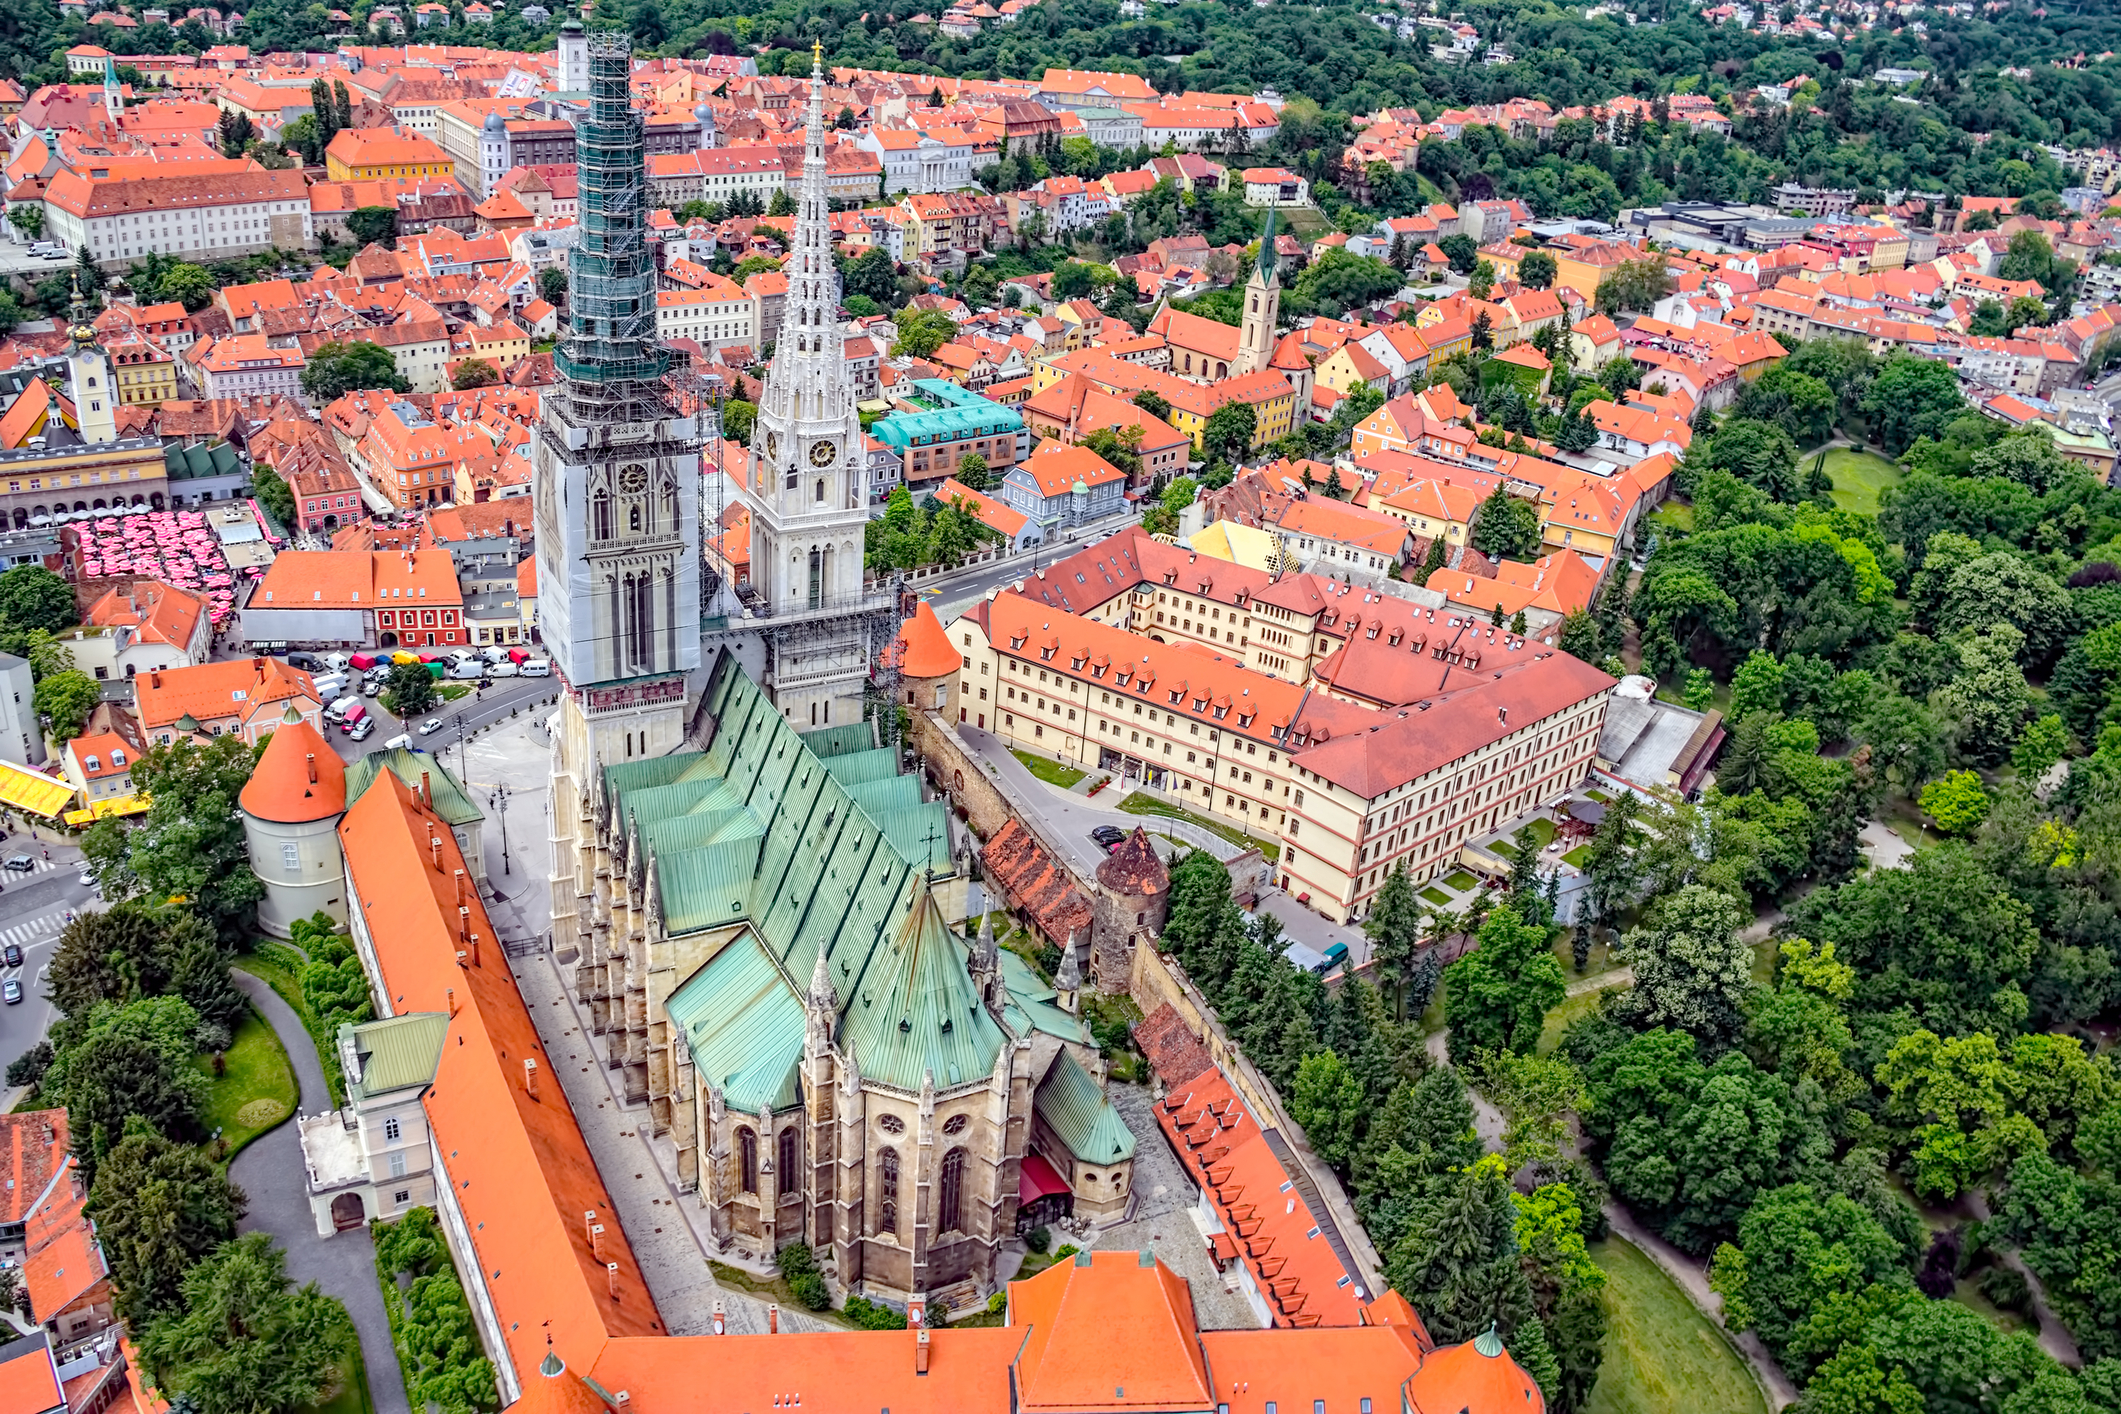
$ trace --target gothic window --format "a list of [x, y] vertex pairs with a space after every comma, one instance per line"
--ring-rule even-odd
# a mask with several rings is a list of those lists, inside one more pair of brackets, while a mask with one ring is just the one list
[[[968, 1117], [962, 1114], [952, 1116], [946, 1120], [941, 1131], [947, 1136], [953, 1137], [965, 1131], [969, 1123]], [[962, 788], [961, 772], [958, 786]]]
[[599, 489], [593, 497], [593, 537], [598, 540], [609, 540], [612, 534], [611, 498], [607, 490]]
[[740, 1191], [755, 1194], [758, 1190], [758, 1142], [756, 1133], [747, 1127], [738, 1129], [739, 1165], [739, 1179]]
[[962, 1226], [961, 1218], [963, 1174], [965, 1163], [965, 1150], [960, 1147], [949, 1151], [942, 1162], [937, 1225], [938, 1232], [958, 1231]]
[[778, 1138], [778, 1186], [784, 1194], [800, 1187], [798, 1175], [799, 1167], [799, 1135], [794, 1127], [782, 1129]]
[[636, 534], [642, 532], [642, 507], [636, 503], [629, 507], [629, 532]]
[[896, 1235], [898, 1228], [899, 1159], [896, 1149], [886, 1148], [879, 1153], [879, 1207], [878, 1232]]

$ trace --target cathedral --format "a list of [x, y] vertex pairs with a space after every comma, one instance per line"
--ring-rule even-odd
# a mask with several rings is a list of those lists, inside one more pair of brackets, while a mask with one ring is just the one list
[[958, 1306], [994, 1291], [998, 1256], [1021, 1227], [1061, 1213], [1108, 1221], [1128, 1210], [1135, 1140], [1106, 1099], [1099, 1051], [1080, 1015], [1077, 949], [1051, 985], [982, 926], [972, 938], [952, 927], [970, 908], [970, 843], [862, 713], [877, 616], [862, 600], [863, 487], [858, 419], [843, 359], [829, 230], [820, 67], [813, 68], [802, 192], [789, 261], [789, 310], [760, 405], [749, 486], [763, 676], [755, 681], [735, 643], [701, 649], [698, 425], [676, 414], [652, 326], [654, 272], [645, 257], [641, 119], [627, 107], [628, 40], [600, 33], [588, 40], [589, 113], [580, 126], [582, 242], [570, 255], [571, 322], [538, 430], [534, 460], [544, 632], [561, 685], [552, 754], [553, 940], [627, 1103], [644, 1106], [647, 1131], [670, 1142], [720, 1253], [763, 1266], [786, 1244], [808, 1242], [837, 1290], [898, 1303], [925, 1296]]

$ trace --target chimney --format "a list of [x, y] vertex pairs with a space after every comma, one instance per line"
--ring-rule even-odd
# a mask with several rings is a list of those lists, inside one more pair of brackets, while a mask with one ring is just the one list
[[449, 1017], [453, 1019], [457, 1012], [453, 986], [444, 989]]
[[429, 810], [433, 810], [433, 802], [431, 780], [431, 773], [423, 770], [421, 777], [421, 789], [420, 794], [423, 805]]
[[438, 873], [442, 870], [442, 856], [441, 841], [439, 835], [430, 835], [430, 849], [433, 866]]
[[601, 1230], [595, 1226], [597, 1214], [595, 1210], [585, 1210], [583, 1215], [585, 1223], [585, 1230], [593, 1251], [596, 1247], [597, 1240], [596, 1233]]
[[607, 1286], [610, 1298], [616, 1302], [620, 1295], [619, 1282], [619, 1265], [615, 1262], [606, 1262], [605, 1267], [607, 1278]]
[[713, 1304], [711, 1323], [711, 1333], [718, 1336], [726, 1333], [726, 1320], [722, 1301], [718, 1299]]
[[465, 879], [465, 870], [460, 868], [455, 871], [456, 889], [456, 894], [460, 907], [460, 911], [469, 911], [462, 907], [466, 902]]
[[767, 1313], [769, 1334], [778, 1334], [778, 1303], [769, 1303]]
[[262, 676], [264, 672], [266, 659], [260, 657], [252, 657], [251, 662], [254, 673]]
[[471, 965], [476, 967], [481, 965], [480, 960], [479, 935], [475, 932], [470, 935], [470, 957]]
[[158, 669], [150, 671], [149, 675], [151, 688], [159, 690], [160, 686], [160, 674]]
[[537, 1082], [537, 1067], [535, 1059], [525, 1058], [524, 1065], [526, 1093], [531, 1099], [535, 1100], [539, 1098]]
[[309, 783], [313, 785], [318, 782], [318, 775], [314, 753], [309, 753], [306, 758], [308, 779]]
[[458, 950], [455, 955], [457, 964], [460, 968], [468, 965], [468, 953], [464, 950]]
[[925, 1376], [929, 1373], [930, 1335], [928, 1328], [924, 1325], [916, 1332], [915, 1373], [919, 1376]]
[[469, 937], [469, 919], [470, 911], [468, 905], [460, 903], [458, 910], [458, 935], [461, 940]]
[[606, 1228], [601, 1224], [594, 1224], [589, 1229], [589, 1239], [593, 1257], [598, 1260], [603, 1260], [602, 1245], [602, 1239]]

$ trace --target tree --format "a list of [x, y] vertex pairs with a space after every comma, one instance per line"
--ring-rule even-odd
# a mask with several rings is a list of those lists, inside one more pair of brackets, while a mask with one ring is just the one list
[[[890, 309], [899, 299], [896, 267], [888, 250], [881, 246], [873, 246], [859, 257], [846, 263], [842, 271], [844, 292], [849, 295], [866, 295], [884, 309]], [[988, 274], [991, 283], [991, 270]]]
[[18, 204], [8, 209], [8, 220], [28, 241], [42, 240], [44, 233], [44, 210], [41, 204]]
[[1415, 892], [1411, 877], [1401, 865], [1395, 866], [1378, 891], [1368, 916], [1362, 922], [1363, 931], [1372, 941], [1377, 981], [1394, 994], [1397, 1020], [1407, 1019], [1407, 987], [1422, 931], [1422, 905]]
[[159, 1317], [180, 1312], [183, 1274], [236, 1234], [236, 1223], [247, 1210], [247, 1198], [206, 1151], [150, 1132], [134, 1132], [113, 1147], [98, 1166], [86, 1210], [96, 1221], [97, 1237], [110, 1264], [117, 1312], [136, 1331], [146, 1331]]
[[127, 899], [104, 911], [81, 912], [62, 932], [46, 976], [53, 1004], [67, 1017], [84, 1016], [102, 1001], [123, 1005], [167, 995], [181, 997], [203, 1020], [233, 1029], [246, 1013], [247, 1003], [229, 976], [230, 956], [212, 926], [187, 906]]
[[1777, 424], [1733, 418], [1716, 429], [1705, 448], [1688, 452], [1687, 465], [1690, 475], [1700, 470], [1725, 472], [1744, 483], [1757, 486], [1775, 500], [1794, 501], [1803, 493], [1796, 472], [1797, 450], [1788, 433]]
[[480, 358], [468, 358], [460, 361], [452, 375], [451, 385], [454, 390], [463, 391], [497, 385], [501, 381], [499, 372], [490, 361]]
[[982, 454], [972, 453], [961, 459], [955, 473], [955, 478], [970, 490], [984, 492], [989, 489], [990, 477], [987, 460]]
[[254, 124], [248, 116], [233, 109], [224, 109], [217, 125], [217, 142], [224, 158], [235, 159], [243, 157], [248, 146], [257, 135]]
[[89, 717], [101, 700], [101, 689], [95, 678], [83, 671], [73, 670], [49, 675], [35, 685], [33, 701], [35, 713], [48, 723], [48, 735], [53, 742], [63, 744], [80, 735]]
[[1364, 1091], [1344, 1061], [1330, 1049], [1308, 1056], [1299, 1066], [1289, 1108], [1314, 1151], [1334, 1168], [1345, 1171], [1353, 1153], [1355, 1139], [1365, 1106]]
[[1727, 1324], [1735, 1331], [1754, 1330], [1777, 1359], [1791, 1364], [1791, 1346], [1812, 1314], [1838, 1300], [1853, 1299], [1874, 1283], [1909, 1287], [1901, 1245], [1878, 1221], [1846, 1195], [1820, 1191], [1810, 1183], [1796, 1183], [1769, 1190], [1753, 1203], [1739, 1224], [1737, 1244], [1719, 1247], [1712, 1267], [1711, 1284], [1724, 1299]]
[[1870, 424], [1873, 435], [1896, 457], [1905, 452], [1919, 437], [1938, 437], [1947, 424], [1967, 407], [1953, 371], [1944, 364], [1920, 355], [1901, 353], [1884, 361], [1859, 404]]
[[1516, 1236], [1517, 1214], [1504, 1164], [1498, 1156], [1486, 1156], [1461, 1173], [1441, 1176], [1424, 1198], [1408, 1234], [1385, 1255], [1385, 1280], [1420, 1311], [1431, 1334], [1439, 1343], [1465, 1342], [1493, 1326], [1508, 1339], [1535, 1316], [1530, 1291], [1525, 1279]]
[[1745, 1004], [1751, 990], [1752, 949], [1738, 935], [1748, 916], [1731, 897], [1698, 884], [1686, 886], [1658, 902], [1645, 923], [1625, 934], [1616, 952], [1634, 971], [1636, 983], [1624, 1002], [1639, 1025], [1678, 1027], [1712, 1047], [1734, 1039], [1743, 1024]]
[[892, 349], [893, 354], [925, 359], [944, 344], [954, 340], [958, 331], [955, 323], [946, 312], [938, 309], [907, 309], [896, 317], [898, 337]]
[[1136, 393], [1131, 400], [1133, 405], [1160, 419], [1168, 419], [1171, 410], [1170, 403], [1152, 390], [1145, 389]]
[[1705, 713], [1714, 703], [1715, 689], [1713, 676], [1706, 669], [1696, 668], [1689, 672], [1683, 689], [1682, 703], [1688, 710]]
[[1925, 786], [1920, 795], [1919, 806], [1946, 834], [1969, 834], [1976, 830], [1989, 813], [1991, 802], [1978, 775], [1973, 771], [1959, 770], [1950, 772]]
[[539, 273], [538, 279], [540, 296], [547, 302], [557, 307], [563, 304], [568, 292], [568, 275], [564, 266], [554, 265], [546, 268]]
[[1251, 450], [1257, 430], [1257, 412], [1251, 403], [1233, 399], [1216, 408], [1205, 421], [1202, 433], [1203, 453], [1211, 460], [1221, 459], [1236, 462]]
[[1754, 649], [1732, 675], [1729, 715], [1735, 724], [1758, 712], [1779, 714], [1785, 703], [1785, 667], [1781, 660], [1762, 650]]
[[376, 205], [360, 207], [346, 216], [345, 222], [348, 233], [356, 243], [364, 247], [374, 243], [389, 246], [395, 239], [398, 231], [399, 213], [397, 206]]
[[1609, 315], [1626, 311], [1649, 311], [1671, 290], [1671, 277], [1663, 256], [1653, 253], [1640, 259], [1622, 262], [1601, 280], [1594, 295], [1598, 310]]
[[2027, 726], [2012, 754], [2011, 762], [2020, 780], [2027, 783], [2036, 783], [2057, 763], [2069, 753], [2071, 746], [2069, 734], [2059, 715], [2051, 713], [2039, 718]]
[[1471, 236], [1460, 234], [1445, 237], [1438, 243], [1455, 273], [1468, 277], [1474, 273], [1479, 259], [1477, 243]]
[[0, 624], [8, 633], [25, 634], [37, 630], [53, 633], [78, 623], [79, 615], [72, 589], [64, 579], [39, 564], [17, 566], [0, 573]]
[[1520, 284], [1529, 289], [1544, 290], [1551, 287], [1558, 275], [1558, 267], [1555, 258], [1547, 252], [1535, 250], [1522, 257], [1518, 264], [1517, 277]]
[[337, 1375], [338, 1362], [351, 1343], [352, 1329], [344, 1308], [311, 1283], [295, 1290], [285, 1271], [285, 1255], [266, 1233], [257, 1232], [229, 1241], [184, 1275], [181, 1286], [182, 1309], [153, 1324], [138, 1338], [142, 1355], [166, 1389], [185, 1397], [199, 1414], [280, 1414], [318, 1403]]
[[1457, 1060], [1478, 1050], [1529, 1051], [1537, 1041], [1547, 1011], [1565, 998], [1568, 988], [1559, 964], [1548, 948], [1546, 930], [1528, 926], [1512, 908], [1505, 906], [1493, 909], [1477, 934], [1479, 945], [1445, 969], [1445, 1012], [1450, 1031], [1450, 1053]]
[[254, 465], [251, 479], [252, 493], [281, 526], [292, 528], [297, 524], [295, 498], [289, 485], [269, 464]]
[[104, 898], [116, 900], [144, 893], [167, 898], [181, 896], [225, 938], [238, 931], [263, 889], [250, 867], [248, 848], [236, 801], [255, 764], [256, 750], [231, 733], [200, 744], [187, 740], [151, 747], [135, 762], [131, 774], [135, 790], [149, 798], [150, 808], [130, 829], [114, 820], [101, 821], [84, 836], [83, 848]]
[[200, 1018], [180, 997], [160, 997], [126, 1004], [99, 1003], [83, 1018], [70, 1018], [55, 1039], [55, 1057], [39, 1085], [42, 1096], [67, 1108], [77, 1148], [92, 1167], [130, 1132], [128, 1123], [137, 1119], [158, 1133], [179, 1140], [196, 1140], [210, 1087], [206, 1074], [193, 1064]]
[[389, 676], [387, 690], [389, 704], [394, 712], [402, 718], [411, 718], [431, 710], [437, 700], [433, 677], [423, 663], [407, 663], [394, 666]]
[[1473, 299], [1485, 301], [1492, 293], [1495, 280], [1494, 266], [1486, 260], [1481, 260], [1476, 265], [1469, 279], [1467, 292]]
[[1534, 503], [1512, 495], [1503, 484], [1498, 484], [1481, 506], [1472, 529], [1471, 543], [1473, 548], [1492, 559], [1530, 560], [1537, 555], [1541, 537], [1538, 509]]
[[350, 342], [329, 342], [312, 352], [300, 377], [301, 387], [313, 402], [324, 405], [352, 391], [383, 389], [402, 393], [411, 391], [411, 383], [399, 372], [392, 353], [382, 345], [365, 340]]

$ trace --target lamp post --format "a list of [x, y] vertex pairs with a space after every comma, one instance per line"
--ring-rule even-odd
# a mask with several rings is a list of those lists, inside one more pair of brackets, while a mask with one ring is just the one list
[[507, 825], [506, 811], [511, 793], [508, 787], [501, 785], [493, 789], [489, 794], [489, 805], [499, 815], [503, 837], [503, 853], [504, 875], [512, 875], [512, 866], [508, 848]]

